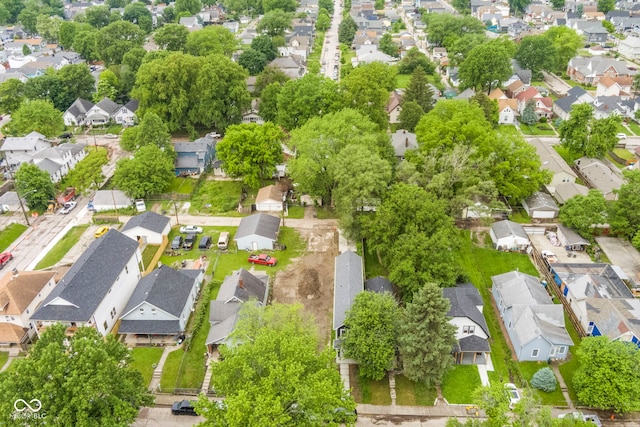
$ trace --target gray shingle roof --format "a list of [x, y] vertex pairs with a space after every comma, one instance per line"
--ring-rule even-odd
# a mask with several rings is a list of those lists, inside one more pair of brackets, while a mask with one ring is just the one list
[[559, 208], [551, 196], [545, 193], [540, 192], [536, 192], [525, 200], [526, 203], [530, 210], [551, 211], [558, 212]]
[[640, 299], [633, 298], [617, 299], [599, 299], [593, 298], [586, 301], [587, 312], [589, 321], [593, 321], [601, 333], [613, 340], [619, 338], [622, 334], [632, 332], [636, 337], [640, 337]]
[[363, 265], [361, 257], [351, 250], [347, 250], [335, 258], [334, 297], [333, 324], [333, 329], [336, 330], [344, 325], [347, 310], [351, 307], [358, 293], [362, 292], [364, 288], [363, 281]]
[[528, 237], [522, 226], [519, 224], [509, 220], [505, 220], [494, 223], [491, 227], [495, 235], [498, 239], [514, 235], [528, 240]]
[[[33, 320], [86, 322], [90, 320], [99, 305], [107, 294], [126, 265], [136, 252], [138, 248], [138, 242], [111, 228], [102, 238], [94, 240], [73, 265], [41, 305], [32, 316]], [[68, 302], [68, 305], [55, 305], [50, 303], [59, 298]]]
[[490, 335], [483, 313], [476, 307], [484, 304], [478, 290], [469, 282], [464, 284], [460, 284], [455, 287], [451, 287], [443, 288], [443, 296], [449, 300], [451, 307], [447, 315], [451, 317], [467, 317], [482, 328], [489, 337]]
[[265, 305], [268, 294], [268, 275], [253, 274], [244, 269], [234, 271], [231, 275], [225, 277], [218, 293], [217, 300], [225, 302], [235, 299], [245, 302], [253, 298]]
[[600, 263], [553, 263], [552, 268], [553, 272], [565, 283], [573, 295], [576, 299], [593, 298], [615, 299], [618, 298], [633, 298], [633, 295], [629, 289], [610, 264]]
[[237, 314], [241, 307], [241, 303], [235, 302], [224, 303], [223, 301], [215, 300], [210, 302], [210, 317], [209, 319], [210, 327], [206, 342], [207, 345], [216, 344], [220, 344], [234, 331], [237, 318]]
[[215, 145], [215, 141], [213, 137], [209, 134], [204, 137], [198, 139], [194, 141], [176, 142], [173, 144], [175, 153], [205, 153], [208, 149], [208, 147]]
[[123, 232], [132, 229], [136, 227], [140, 227], [150, 231], [158, 233], [162, 233], [166, 226], [170, 221], [168, 217], [156, 213], [151, 211], [147, 211], [139, 215], [132, 217], [123, 228], [121, 231]]
[[470, 335], [465, 337], [458, 340], [458, 347], [459, 351], [466, 352], [490, 352], [491, 350], [487, 339], [482, 338], [476, 335]]
[[378, 276], [373, 278], [366, 280], [364, 284], [364, 289], [367, 291], [381, 293], [387, 292], [394, 295], [393, 284], [386, 277]]
[[74, 102], [66, 111], [72, 115], [76, 118], [84, 118], [86, 114], [94, 105], [93, 103], [87, 100], [81, 98], [77, 98]]
[[558, 224], [558, 228], [564, 236], [568, 244], [573, 245], [592, 245], [589, 241], [585, 239], [573, 230], [561, 224]]
[[259, 213], [242, 218], [235, 235], [234, 240], [255, 234], [269, 239], [276, 240], [279, 229], [280, 219], [274, 216], [263, 213]]
[[112, 115], [120, 106], [110, 99], [105, 97], [101, 101], [96, 104], [96, 106], [100, 108], [106, 112], [110, 115]]
[[54, 174], [61, 169], [62, 166], [54, 161], [49, 159], [44, 159], [39, 161], [35, 164], [42, 170], [45, 171], [50, 174]]
[[541, 284], [539, 279], [531, 275], [517, 271], [513, 271], [491, 277], [493, 285], [501, 296], [505, 307], [509, 307], [518, 304], [531, 305], [552, 303], [550, 298], [543, 286]]
[[586, 179], [588, 184], [600, 190], [606, 197], [623, 184], [623, 179], [600, 160], [586, 157], [583, 157], [575, 161], [575, 164], [578, 169]]
[[176, 335], [181, 332], [179, 320], [122, 320], [118, 332], [120, 334], [141, 334]]
[[573, 197], [577, 195], [581, 195], [586, 196], [589, 190], [586, 186], [570, 182], [564, 182], [556, 185], [554, 195], [559, 204], [564, 204], [568, 200]]
[[539, 305], [517, 305], [513, 307], [512, 322], [513, 331], [518, 338], [518, 342], [523, 346], [532, 341], [537, 339], [542, 336], [554, 345], [573, 345], [573, 341], [565, 329], [564, 314], [563, 307], [558, 304], [554, 304], [549, 300], [549, 304]]
[[123, 106], [132, 112], [136, 112], [138, 108], [139, 104], [139, 101], [134, 99], [132, 99]]

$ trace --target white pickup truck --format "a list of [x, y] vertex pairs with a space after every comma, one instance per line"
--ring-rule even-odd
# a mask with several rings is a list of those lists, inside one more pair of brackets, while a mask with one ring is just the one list
[[77, 203], [75, 202], [68, 202], [64, 204], [62, 209], [58, 212], [61, 214], [65, 215], [67, 214], [74, 209], [77, 205]]

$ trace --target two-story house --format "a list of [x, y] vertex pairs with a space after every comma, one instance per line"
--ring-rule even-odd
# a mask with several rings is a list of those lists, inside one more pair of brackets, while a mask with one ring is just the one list
[[176, 175], [195, 173], [201, 173], [212, 164], [215, 154], [216, 140], [217, 134], [209, 133], [203, 137], [191, 142], [176, 142], [173, 144], [176, 155], [175, 166]]
[[34, 131], [23, 137], [7, 137], [0, 148], [7, 163], [12, 169], [16, 169], [23, 163], [32, 163], [32, 156], [39, 151], [51, 147], [51, 142], [43, 135], [35, 131]]

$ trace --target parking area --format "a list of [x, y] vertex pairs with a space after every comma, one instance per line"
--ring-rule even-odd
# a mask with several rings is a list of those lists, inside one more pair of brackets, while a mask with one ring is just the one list
[[592, 263], [591, 259], [589, 255], [582, 251], [568, 251], [561, 246], [554, 246], [547, 237], [546, 235], [540, 234], [528, 234], [529, 237], [533, 246], [541, 253], [543, 250], [550, 251], [557, 256], [558, 263]]
[[632, 246], [630, 242], [625, 239], [610, 237], [596, 237], [597, 242], [612, 264], [615, 265], [620, 266], [632, 282], [636, 283], [636, 286], [640, 285], [640, 252]]

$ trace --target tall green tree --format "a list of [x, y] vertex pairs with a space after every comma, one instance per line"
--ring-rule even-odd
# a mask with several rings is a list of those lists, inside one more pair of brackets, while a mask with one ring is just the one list
[[435, 64], [423, 53], [416, 47], [412, 47], [401, 60], [398, 65], [398, 72], [401, 74], [411, 74], [418, 66], [422, 67], [426, 74], [433, 74], [435, 71]]
[[305, 313], [301, 305], [275, 304], [263, 307], [248, 303], [241, 308], [235, 329], [229, 340], [231, 344], [220, 346], [221, 361], [211, 365], [213, 387], [225, 396], [223, 405], [202, 396], [196, 406], [196, 411], [205, 417], [207, 426], [235, 425], [258, 426], [276, 425], [290, 427], [308, 425], [353, 426], [355, 422], [355, 402], [343, 385], [339, 373], [335, 368], [335, 352], [320, 343], [314, 320]]
[[283, 86], [291, 78], [284, 73], [284, 72], [277, 68], [268, 66], [256, 77], [255, 91], [254, 96], [260, 96], [262, 90], [272, 83], [276, 82]]
[[84, 21], [93, 27], [99, 29], [107, 26], [111, 22], [109, 21], [110, 11], [107, 6], [91, 6], [85, 10], [84, 15]]
[[421, 118], [425, 113], [417, 102], [413, 101], [403, 102], [402, 109], [399, 114], [400, 128], [405, 129], [413, 133], [415, 129]]
[[189, 33], [185, 47], [186, 52], [195, 56], [207, 56], [213, 54], [218, 54], [230, 57], [233, 52], [237, 49], [238, 42], [233, 34], [227, 29], [221, 26], [212, 25], [204, 28], [200, 30]]
[[102, 167], [108, 163], [107, 150], [103, 148], [96, 150], [92, 149], [86, 149], [90, 152], [84, 159], [77, 163], [73, 169], [69, 171], [65, 179], [70, 185], [76, 188], [76, 192], [80, 194], [85, 193], [88, 189], [97, 190], [106, 179], [102, 172]]
[[[576, 56], [578, 49], [584, 46], [584, 41], [583, 37], [577, 34], [575, 30], [565, 26], [553, 26], [542, 35], [550, 40], [556, 51], [556, 66], [555, 71], [561, 73], [566, 72], [568, 63], [570, 59]], [[583, 6], [579, 4], [578, 6]]]
[[264, 180], [271, 178], [275, 170], [275, 166], [283, 161], [283, 155], [281, 145], [285, 135], [280, 128], [272, 123], [266, 122], [262, 126], [254, 123], [235, 125], [229, 127], [222, 141], [217, 144], [216, 149], [218, 158], [222, 161], [225, 172], [231, 177], [242, 178], [244, 184], [251, 188], [258, 188]]
[[55, 195], [55, 187], [48, 172], [44, 171], [34, 164], [28, 163], [22, 163], [15, 175], [15, 182], [17, 193], [25, 200], [28, 207], [34, 210], [46, 210], [48, 203]]
[[274, 44], [272, 38], [266, 35], [262, 35], [254, 38], [251, 43], [251, 48], [265, 55], [267, 61], [271, 61], [278, 56], [278, 52], [277, 48]]
[[63, 21], [60, 25], [58, 37], [59, 44], [61, 45], [63, 49], [67, 50], [71, 48], [75, 37], [76, 31], [78, 27], [74, 22], [68, 21]]
[[114, 101], [117, 99], [120, 85], [118, 78], [112, 70], [108, 69], [100, 73], [99, 80], [97, 85], [96, 92], [93, 98], [96, 103], [105, 98], [105, 97], [110, 99]]
[[412, 101], [417, 103], [425, 113], [430, 111], [433, 107], [435, 101], [433, 91], [429, 85], [426, 74], [422, 67], [418, 66], [414, 70], [403, 96], [403, 103]]
[[379, 380], [383, 378], [388, 370], [392, 368], [395, 358], [398, 306], [392, 295], [388, 293], [381, 294], [374, 292], [360, 292], [347, 312], [344, 323], [347, 330], [343, 334], [341, 347], [344, 357], [353, 359], [358, 362], [360, 376], [374, 380]]
[[607, 118], [597, 119], [593, 118], [593, 107], [589, 104], [578, 104], [572, 106], [570, 118], [562, 122], [559, 131], [562, 145], [574, 153], [581, 154], [591, 157], [603, 158], [608, 151], [614, 148], [618, 141], [616, 137], [616, 133], [617, 127], [621, 120], [619, 116], [613, 115]]
[[585, 196], [581, 195], [577, 195], [569, 199], [560, 209], [560, 221], [565, 225], [573, 229], [583, 236], [591, 236], [594, 232], [594, 226], [606, 223], [608, 207], [607, 202], [602, 194], [599, 190], [593, 189]]
[[606, 336], [584, 338], [577, 352], [579, 362], [579, 366], [574, 375], [573, 382], [579, 402], [598, 409], [613, 410], [617, 413], [625, 413], [640, 409], [640, 353], [634, 343], [617, 340], [612, 341]]
[[450, 323], [447, 314], [450, 308], [449, 300], [444, 297], [441, 289], [437, 284], [427, 283], [414, 294], [412, 302], [407, 304], [402, 312], [398, 335], [398, 346], [402, 361], [404, 375], [412, 381], [429, 385], [440, 384], [443, 376], [453, 364], [451, 353], [456, 341], [456, 327]]
[[294, 0], [262, 0], [262, 8], [265, 14], [271, 11], [276, 10], [281, 10], [287, 12], [295, 12], [297, 7], [298, 7], [298, 3]]
[[624, 236], [631, 240], [637, 233], [640, 228], [640, 193], [640, 171], [634, 170], [624, 172], [625, 182], [620, 188], [617, 193], [617, 199], [611, 206], [611, 214], [609, 220], [611, 227], [611, 231], [615, 234]]
[[271, 37], [278, 36], [284, 36], [285, 31], [292, 28], [292, 24], [293, 14], [279, 9], [274, 9], [264, 14], [263, 18], [261, 19], [256, 28], [259, 33], [267, 35]]
[[396, 57], [396, 58], [400, 56], [399, 51], [399, 45], [395, 42], [394, 42], [392, 37], [390, 33], [386, 32], [380, 39], [379, 44], [379, 49], [384, 53], [391, 56]]
[[511, 76], [513, 72], [511, 62], [514, 51], [514, 47], [513, 42], [507, 40], [497, 39], [478, 46], [471, 50], [466, 58], [459, 68], [459, 77], [461, 82], [461, 86], [465, 88], [473, 88], [477, 90], [483, 90], [490, 93], [493, 88], [498, 87]]
[[153, 24], [151, 12], [149, 11], [144, 3], [140, 1], [136, 1], [127, 5], [124, 9], [123, 20], [131, 22], [137, 25], [142, 30], [147, 34], [151, 32], [153, 27]]
[[147, 145], [155, 145], [167, 154], [173, 154], [173, 146], [171, 143], [171, 135], [167, 127], [162, 121], [158, 115], [152, 112], [148, 112], [142, 118], [138, 126], [130, 127], [124, 130], [120, 143], [121, 148], [126, 151], [135, 152], [140, 148]]
[[339, 43], [344, 44], [350, 46], [352, 42], [358, 29], [358, 26], [350, 15], [342, 20], [339, 26], [338, 31], [338, 37]]
[[598, 0], [597, 5], [597, 10], [605, 14], [613, 10], [615, 10], [615, 0]]
[[494, 128], [497, 127], [499, 118], [498, 105], [497, 101], [489, 98], [484, 92], [478, 92], [468, 100], [471, 103], [475, 103], [483, 110], [485, 118]]
[[261, 97], [258, 106], [258, 110], [260, 115], [265, 121], [276, 122], [278, 111], [278, 98], [283, 86], [278, 81], [270, 84], [261, 91]]
[[251, 48], [244, 51], [243, 52], [238, 59], [238, 64], [240, 65], [248, 71], [249, 75], [255, 76], [256, 75], [263, 71], [266, 66], [268, 61], [266, 57], [262, 52], [255, 50]]
[[191, 16], [196, 15], [202, 8], [202, 4], [200, 0], [176, 0], [175, 7], [176, 15], [180, 15], [181, 13], [186, 12]]
[[471, 12], [470, 0], [453, 0], [452, 5], [456, 10], [459, 13], [465, 15], [469, 15]]
[[335, 111], [340, 107], [341, 100], [336, 82], [324, 77], [309, 73], [298, 79], [287, 81], [283, 86], [278, 97], [277, 123], [289, 130], [294, 129], [303, 125], [310, 119], [318, 116], [322, 116]]
[[452, 44], [465, 35], [470, 34], [480, 34], [484, 35], [485, 27], [483, 23], [474, 17], [468, 16], [459, 16], [446, 13], [444, 14], [423, 14], [422, 18], [427, 25], [427, 36], [428, 40], [437, 46], [442, 46], [449, 50]]
[[523, 14], [527, 7], [531, 2], [531, 0], [509, 0], [508, 2], [509, 4], [510, 12], [519, 16]]
[[115, 186], [123, 191], [132, 198], [142, 198], [150, 194], [161, 193], [167, 189], [170, 184], [171, 180], [175, 175], [174, 170], [174, 164], [172, 155], [163, 151], [157, 146], [153, 144], [149, 144], [138, 149], [133, 158], [128, 158], [122, 159], [117, 162], [113, 178]]
[[25, 92], [25, 84], [16, 78], [12, 78], [0, 83], [0, 112], [5, 113], [10, 113], [18, 109], [25, 99], [24, 90]]
[[524, 37], [518, 46], [514, 58], [518, 61], [519, 65], [525, 69], [530, 69], [534, 77], [539, 77], [542, 71], [551, 71], [555, 70], [557, 53], [556, 49], [551, 40], [543, 35]]
[[73, 50], [80, 54], [86, 61], [93, 61], [98, 59], [100, 55], [97, 46], [98, 33], [93, 30], [81, 28], [79, 27], [74, 37], [72, 46]]
[[4, 403], [0, 407], [0, 420], [7, 425], [21, 426], [34, 425], [34, 418], [16, 418], [13, 404], [16, 400], [37, 398], [41, 403], [47, 425], [63, 426], [80, 425], [91, 426], [106, 425], [124, 427], [133, 422], [142, 406], [153, 404], [153, 395], [148, 391], [141, 374], [130, 366], [130, 351], [112, 335], [104, 337], [93, 327], [81, 327], [71, 338], [65, 335], [66, 325], [56, 324], [47, 329], [29, 352], [29, 357], [17, 359], [10, 370], [0, 374], [0, 394]]
[[530, 99], [526, 104], [522, 114], [521, 120], [523, 124], [530, 126], [536, 123], [539, 120], [535, 111], [535, 100]]
[[97, 53], [107, 66], [113, 64], [121, 64], [124, 55], [133, 48], [142, 46], [145, 39], [145, 32], [136, 25], [127, 21], [118, 21], [110, 24], [99, 31], [96, 36], [95, 43]]
[[87, 65], [85, 64], [71, 64], [63, 67], [55, 74], [65, 90], [57, 96], [54, 102], [57, 108], [64, 112], [77, 98], [90, 99], [92, 94], [95, 90], [95, 81]]
[[23, 102], [17, 110], [13, 112], [11, 121], [1, 129], [6, 134], [18, 136], [22, 136], [34, 131], [36, 131], [48, 137], [58, 136], [64, 129], [64, 124], [61, 111], [55, 109], [54, 105], [50, 101], [40, 100], [29, 100]]

